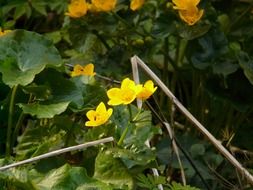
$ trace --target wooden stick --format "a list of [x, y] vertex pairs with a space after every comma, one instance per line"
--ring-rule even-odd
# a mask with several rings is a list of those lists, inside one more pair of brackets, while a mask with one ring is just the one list
[[171, 100], [175, 105], [181, 112], [181, 113], [185, 115], [188, 120], [192, 122], [205, 137], [211, 142], [226, 159], [244, 176], [252, 186], [253, 184], [253, 176], [242, 166], [226, 148], [208, 131], [191, 113], [184, 107], [174, 95], [167, 87], [157, 76], [139, 57], [135, 55], [135, 56], [132, 57], [132, 59], [136, 59], [136, 61], [141, 68], [154, 80], [161, 89]]
[[0, 171], [3, 171], [7, 169], [19, 166], [25, 164], [37, 161], [43, 159], [51, 157], [62, 154], [68, 152], [72, 151], [79, 150], [89, 147], [104, 143], [106, 143], [114, 141], [113, 137], [110, 137], [106, 138], [94, 141], [89, 142], [82, 144], [69, 147], [57, 150], [47, 153], [41, 155], [25, 160], [8, 165], [1, 167], [0, 166]]

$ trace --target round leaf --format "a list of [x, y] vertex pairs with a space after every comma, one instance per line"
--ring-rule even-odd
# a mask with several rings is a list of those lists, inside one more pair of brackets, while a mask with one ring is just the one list
[[2, 74], [3, 82], [11, 87], [19, 84], [25, 86], [32, 82], [36, 74], [40, 73], [45, 67], [49, 65], [54, 66], [59, 66], [62, 62], [61, 58], [57, 49], [53, 46], [51, 42], [41, 35], [36, 33], [23, 30], [16, 30], [0, 38], [0, 71]]

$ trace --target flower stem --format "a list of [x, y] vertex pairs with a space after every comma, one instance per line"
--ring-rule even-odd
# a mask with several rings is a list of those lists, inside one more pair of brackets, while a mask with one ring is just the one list
[[16, 140], [18, 136], [18, 134], [22, 125], [23, 121], [25, 117], [25, 115], [23, 111], [22, 111], [19, 117], [13, 133], [12, 138], [12, 142], [11, 147], [14, 147]]
[[127, 134], [129, 129], [129, 125], [127, 125], [122, 134], [117, 144], [119, 146], [121, 146]]
[[14, 105], [15, 97], [18, 85], [15, 85], [12, 90], [10, 102], [9, 108], [8, 121], [7, 135], [6, 144], [6, 156], [9, 157], [11, 153], [11, 139], [12, 141], [11, 137], [12, 127], [13, 119]]

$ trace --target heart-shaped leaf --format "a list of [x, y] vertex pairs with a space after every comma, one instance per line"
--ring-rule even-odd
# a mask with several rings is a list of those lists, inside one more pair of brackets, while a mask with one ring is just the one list
[[59, 53], [52, 43], [43, 36], [36, 33], [23, 30], [17, 30], [5, 35], [0, 38], [0, 71], [2, 75], [3, 82], [11, 87], [19, 84], [25, 86], [32, 82], [36, 74], [40, 73], [46, 66], [57, 66], [61, 65], [62, 61]]

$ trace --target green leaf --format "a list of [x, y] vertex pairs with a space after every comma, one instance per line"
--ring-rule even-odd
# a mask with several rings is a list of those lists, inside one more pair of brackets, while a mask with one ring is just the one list
[[46, 2], [41, 1], [35, 2], [37, 1], [31, 1], [31, 4], [33, 8], [41, 14], [45, 16], [47, 16], [46, 6]]
[[253, 59], [246, 53], [242, 51], [237, 55], [237, 58], [239, 62], [239, 64], [243, 70], [245, 75], [251, 84], [253, 85]]
[[209, 24], [207, 25], [201, 25], [189, 26], [183, 25], [183, 27], [179, 28], [179, 33], [181, 37], [186, 39], [187, 40], [192, 40], [196, 38], [198, 38], [208, 32], [211, 27], [211, 25]]
[[26, 2], [22, 3], [18, 3], [16, 6], [14, 15], [14, 19], [16, 20], [20, 18], [22, 16], [26, 14], [27, 17], [29, 18], [31, 15], [31, 9], [28, 3]]
[[34, 79], [35, 75], [41, 72], [45, 67], [50, 66], [57, 66], [61, 65], [62, 61], [58, 51], [52, 44], [52, 43], [43, 36], [36, 33], [23, 30], [16, 30], [0, 38], [0, 53], [1, 51], [0, 60], [0, 71], [3, 76], [3, 82], [11, 87], [19, 84], [24, 86], [30, 84]]
[[171, 190], [201, 190], [199, 188], [193, 187], [192, 187], [188, 185], [185, 186], [180, 184], [181, 183], [172, 182], [172, 184], [170, 186]]
[[73, 103], [77, 108], [82, 107], [84, 101], [83, 100], [83, 94], [82, 92], [85, 87], [84, 83], [80, 85], [80, 84], [73, 80], [68, 78], [64, 77], [63, 73], [51, 68], [50, 69], [46, 69], [38, 75], [36, 77], [34, 81], [37, 84], [41, 86], [46, 86], [49, 88], [48, 92], [49, 98], [46, 104], [52, 103], [69, 102]]
[[137, 169], [141, 172], [145, 169], [149, 167], [155, 159], [156, 157], [154, 151], [151, 151], [153, 150], [146, 148], [141, 149], [143, 150], [139, 150], [135, 147], [128, 149], [113, 148], [108, 150], [109, 152], [110, 150], [114, 158], [120, 158], [123, 162], [125, 166], [129, 169], [134, 169], [135, 173], [137, 170]]
[[221, 57], [226, 53], [228, 52], [228, 45], [227, 40], [225, 36], [222, 32], [215, 30], [208, 32], [207, 34], [202, 37], [198, 39], [198, 42], [200, 47], [198, 49], [193, 47], [190, 49], [194, 49], [191, 55], [191, 60], [193, 64], [193, 66], [199, 69], [205, 69], [210, 66], [215, 62], [219, 62]]
[[115, 188], [133, 189], [133, 179], [129, 172], [125, 166], [120, 160], [121, 159], [114, 158], [111, 152], [112, 151], [104, 151], [99, 153], [96, 159], [95, 166], [95, 171], [94, 178], [98, 179], [105, 183], [109, 184], [113, 184]]
[[217, 74], [223, 74], [221, 75], [226, 76], [233, 73], [238, 70], [239, 66], [238, 64], [235, 64], [231, 62], [228, 61], [230, 60], [227, 60], [223, 62], [218, 61], [218, 62], [214, 64], [212, 68], [213, 68], [213, 72]]
[[29, 115], [35, 116], [38, 118], [52, 118], [56, 115], [60, 114], [66, 110], [70, 102], [60, 102], [62, 103], [57, 103], [53, 104], [43, 105], [38, 103], [32, 104], [23, 104], [21, 103], [17, 105], [22, 109], [24, 113], [31, 114]]
[[38, 187], [38, 189], [43, 190], [78, 190], [76, 189], [83, 190], [88, 190], [92, 189], [97, 190], [103, 189], [104, 190], [111, 190], [110, 186], [106, 185], [106, 184], [95, 179], [90, 178], [87, 174], [85, 169], [80, 167], [71, 167], [70, 165], [66, 164], [65, 165], [57, 169], [50, 171], [43, 179], [38, 182], [35, 182]]
[[35, 188], [33, 184], [29, 178], [27, 169], [20, 169], [14, 168], [6, 171], [1, 171], [0, 174], [0, 185], [1, 189], [5, 190], [10, 189], [17, 190], [15, 189], [23, 190], [27, 190], [27, 189], [31, 190], [35, 190]]
[[45, 120], [43, 125], [38, 122], [35, 122], [29, 121], [25, 130], [22, 134], [18, 139], [18, 144], [16, 148], [15, 149], [16, 155], [16, 159], [21, 160], [35, 156], [37, 156], [48, 152], [56, 149], [60, 147], [62, 147], [63, 142], [66, 132], [61, 129], [61, 126], [51, 126], [50, 123]]
[[195, 144], [191, 146], [190, 151], [193, 157], [195, 158], [199, 156], [203, 156], [205, 153], [205, 148], [203, 144]]

